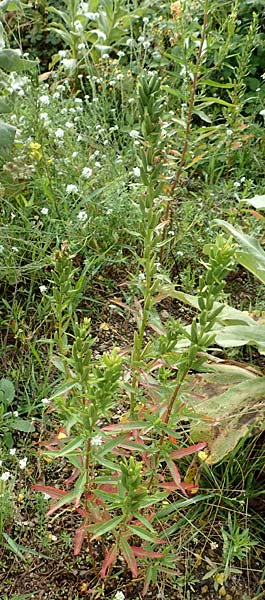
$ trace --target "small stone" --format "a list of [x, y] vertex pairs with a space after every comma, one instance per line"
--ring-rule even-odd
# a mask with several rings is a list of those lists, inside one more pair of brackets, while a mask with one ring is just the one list
[[204, 585], [201, 589], [201, 593], [204, 594], [206, 594], [209, 590], [208, 586], [206, 585]]

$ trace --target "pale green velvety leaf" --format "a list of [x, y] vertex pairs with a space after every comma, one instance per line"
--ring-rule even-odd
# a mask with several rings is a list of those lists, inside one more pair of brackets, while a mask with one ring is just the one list
[[216, 343], [223, 347], [237, 347], [245, 345], [255, 346], [261, 354], [265, 354], [265, 325], [255, 324], [257, 325], [245, 326], [229, 326], [220, 331], [216, 335]]
[[241, 249], [237, 251], [236, 255], [239, 263], [241, 264], [265, 284], [265, 253], [263, 249], [255, 238], [246, 234], [240, 229], [236, 229], [230, 224], [222, 220], [216, 219], [215, 223], [227, 231], [232, 234], [241, 247]]
[[259, 210], [260, 209], [265, 209], [265, 195], [255, 195], [255, 196], [251, 198], [245, 199], [243, 200], [246, 202], [250, 205]]

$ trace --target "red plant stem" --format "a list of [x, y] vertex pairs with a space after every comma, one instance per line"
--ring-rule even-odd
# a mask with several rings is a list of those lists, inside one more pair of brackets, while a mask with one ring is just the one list
[[[190, 364], [182, 374], [180, 379], [176, 386], [170, 399], [169, 405], [168, 405], [164, 422], [164, 425], [167, 426], [177, 398], [181, 387], [184, 380], [189, 370]], [[154, 475], [157, 470], [160, 458], [162, 448], [166, 434], [164, 429], [159, 441], [158, 447], [158, 451], [155, 458], [155, 462], [151, 477], [148, 486], [149, 491], [154, 478]]]
[[[86, 451], [85, 466], [86, 473], [85, 492], [85, 505], [86, 513], [89, 514], [88, 497], [89, 493], [90, 475], [90, 457], [91, 445], [91, 441], [89, 438], [87, 441]], [[88, 545], [89, 553], [91, 558], [93, 569], [94, 572], [97, 577], [98, 573], [92, 545], [89, 532], [87, 532]]]

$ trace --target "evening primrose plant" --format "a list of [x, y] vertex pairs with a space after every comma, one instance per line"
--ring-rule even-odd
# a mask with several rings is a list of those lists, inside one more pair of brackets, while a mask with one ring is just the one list
[[[176, 463], [204, 449], [206, 445], [204, 439], [190, 446], [188, 436], [183, 436], [178, 428], [182, 419], [193, 415], [187, 407], [183, 406], [182, 388], [189, 371], [200, 367], [205, 359], [204, 354], [213, 341], [212, 326], [223, 307], [214, 308], [214, 302], [223, 289], [225, 277], [232, 267], [233, 246], [220, 237], [210, 251], [209, 264], [199, 286], [199, 317], [194, 318], [189, 332], [176, 323], [170, 343], [166, 344], [166, 354], [176, 361], [178, 372], [176, 376], [163, 355], [157, 356], [152, 340], [145, 340], [155, 305], [164, 292], [157, 264], [157, 256], [161, 242], [162, 191], [163, 187], [162, 166], [164, 141], [161, 131], [163, 104], [160, 93], [160, 83], [157, 76], [148, 76], [139, 82], [140, 127], [134, 130], [138, 157], [142, 189], [140, 200], [141, 219], [139, 232], [142, 242], [142, 253], [136, 256], [142, 274], [141, 283], [142, 298], [137, 299], [133, 308], [136, 324], [132, 349], [127, 355], [116, 348], [96, 359], [92, 356], [95, 343], [90, 332], [90, 319], [79, 317], [82, 284], [76, 276], [67, 242], [55, 256], [51, 303], [55, 318], [51, 362], [59, 372], [59, 377], [49, 400], [48, 410], [55, 409], [62, 424], [57, 434], [45, 443], [44, 454], [53, 459], [66, 460], [73, 470], [66, 484], [66, 490], [52, 486], [34, 485], [32, 489], [49, 495], [52, 500], [47, 516], [70, 503], [83, 520], [75, 533], [74, 552], [77, 556], [86, 542], [95, 575], [97, 570], [94, 540], [101, 538], [104, 557], [100, 574], [104, 578], [109, 575], [119, 556], [122, 555], [134, 577], [138, 576], [139, 568], [147, 573], [145, 580], [145, 592], [159, 570], [150, 566], [159, 560], [167, 567], [169, 557], [174, 555], [174, 543], [164, 531], [167, 524], [156, 514], [171, 493], [182, 494], [189, 504], [193, 501], [189, 496], [198, 491], [198, 486], [183, 476]], [[173, 343], [180, 332], [188, 338], [189, 346], [177, 355]], [[129, 410], [117, 418], [121, 401], [126, 405], [126, 393], [129, 397]], [[167, 365], [171, 376], [161, 382], [159, 367]]]

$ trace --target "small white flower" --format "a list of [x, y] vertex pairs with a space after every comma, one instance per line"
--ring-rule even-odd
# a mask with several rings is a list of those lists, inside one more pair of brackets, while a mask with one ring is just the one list
[[51, 404], [50, 403], [50, 400], [47, 398], [43, 398], [41, 401], [44, 406], [47, 405]]
[[78, 187], [74, 184], [68, 184], [66, 188], [66, 192], [67, 194], [71, 194], [78, 193]]
[[78, 152], [76, 151], [75, 150], [72, 154], [72, 158], [76, 158], [78, 156]]
[[19, 460], [19, 466], [21, 470], [25, 469], [26, 468], [27, 460], [29, 460], [25, 457]]
[[88, 167], [84, 167], [81, 174], [84, 179], [89, 179], [91, 177], [92, 173], [92, 169]]
[[265, 117], [265, 109], [264, 109], [260, 111], [259, 114], [264, 117]]
[[54, 92], [53, 97], [55, 99], [59, 99], [60, 97], [60, 93], [58, 92]]
[[233, 134], [233, 130], [229, 129], [226, 129], [226, 133], [229, 137], [230, 136]]
[[148, 40], [143, 42], [143, 47], [144, 49], [148, 49], [150, 46], [151, 44]]
[[98, 38], [104, 41], [108, 38], [107, 37], [105, 33], [100, 30], [96, 30], [96, 31]]
[[67, 71], [72, 72], [75, 70], [77, 64], [77, 60], [72, 58], [73, 59], [69, 59], [65, 58], [61, 60], [62, 64]]
[[87, 211], [80, 211], [77, 216], [77, 219], [78, 217], [79, 221], [84, 222], [87, 220], [88, 216], [86, 212]]
[[14, 417], [18, 417], [18, 411], [14, 411], [13, 414]]
[[67, 56], [67, 52], [64, 50], [60, 50], [59, 49], [58, 54], [61, 58], [65, 58]]
[[75, 125], [71, 122], [67, 121], [65, 124], [65, 127], [68, 129], [72, 129], [74, 126]]
[[103, 55], [102, 53], [102, 59], [106, 59], [105, 60], [109, 59], [109, 54], [108, 53], [104, 53]]
[[118, 51], [117, 54], [119, 58], [121, 58], [125, 56], [125, 53], [122, 51]]
[[136, 177], [140, 177], [140, 168], [138, 167], [134, 167], [133, 170], [134, 174]]
[[145, 277], [146, 278], [144, 273], [139, 273], [138, 278], [140, 281], [145, 281]]
[[78, 46], [78, 50], [82, 50], [86, 48], [86, 47], [85, 43], [81, 42], [83, 43], [79, 43]]
[[43, 207], [40, 212], [42, 213], [40, 214], [47, 215], [49, 211], [50, 210], [46, 207]]
[[96, 160], [95, 165], [99, 170], [101, 167], [101, 163], [98, 161], [97, 162]]
[[134, 39], [130, 38], [128, 38], [126, 42], [127, 47], [128, 46], [132, 46], [134, 43]]
[[42, 95], [39, 98], [40, 103], [47, 105], [51, 104], [50, 103], [50, 97], [46, 94]]
[[101, 435], [98, 435], [94, 436], [91, 440], [91, 446], [101, 446], [103, 442], [103, 439]]
[[47, 291], [47, 286], [45, 285], [41, 285], [40, 287], [39, 285], [39, 289], [42, 295], [44, 293]]
[[234, 188], [239, 188], [241, 184], [239, 183], [241, 182], [236, 182], [238, 181], [234, 182], [233, 186], [234, 184]]
[[145, 37], [143, 36], [139, 36], [138, 41], [141, 43], [145, 41]]
[[7, 481], [10, 477], [11, 473], [10, 475], [10, 472], [6, 471], [7, 472], [3, 472], [0, 478], [3, 481]]
[[16, 448], [12, 448], [9, 450], [9, 454], [12, 456], [14, 456], [16, 452]]
[[149, 18], [147, 17], [143, 17], [143, 23], [147, 24], [148, 22], [149, 24]]
[[62, 139], [64, 136], [64, 130], [61, 128], [57, 128], [54, 133], [55, 137], [59, 139]]
[[139, 136], [139, 132], [136, 130], [131, 130], [129, 134], [131, 138], [132, 137], [134, 139], [138, 138]]
[[213, 541], [211, 541], [210, 544], [211, 550], [214, 550], [218, 548], [218, 543], [217, 543]]
[[77, 20], [75, 21], [74, 22], [74, 28], [77, 32], [81, 33], [83, 30], [83, 26], [81, 22], [82, 21]]
[[40, 113], [39, 114], [39, 118], [42, 120], [48, 120], [49, 116], [48, 118], [48, 113], [46, 112], [42, 112]]
[[124, 600], [125, 598], [125, 596], [122, 591], [117, 591], [115, 595], [113, 600]]

